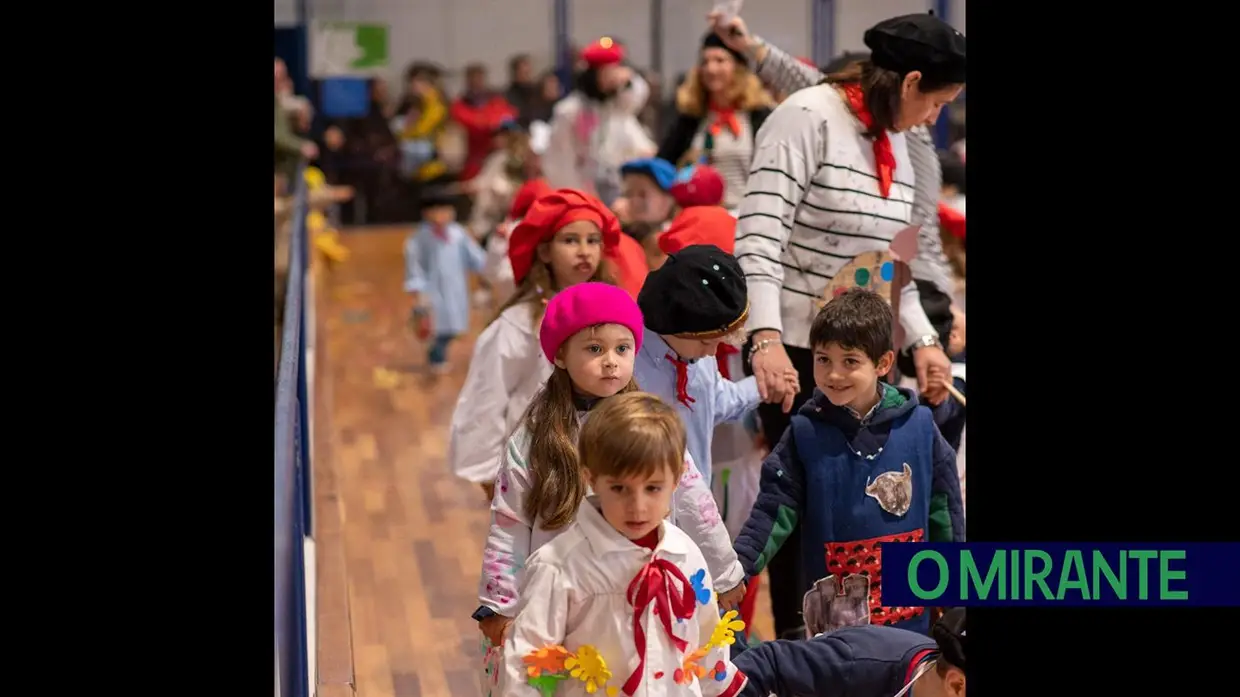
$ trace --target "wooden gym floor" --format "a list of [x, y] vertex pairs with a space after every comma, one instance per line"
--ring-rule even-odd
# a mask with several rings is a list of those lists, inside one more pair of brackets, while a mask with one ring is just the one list
[[[322, 697], [466, 697], [476, 695], [480, 635], [470, 615], [477, 605], [476, 585], [489, 518], [488, 505], [479, 489], [453, 477], [446, 464], [446, 432], [476, 335], [488, 312], [475, 310], [474, 332], [450, 347], [451, 373], [434, 378], [421, 372], [426, 357], [405, 325], [409, 307], [402, 289], [403, 271], [402, 244], [408, 228], [370, 228], [341, 236], [352, 257], [333, 269], [318, 269], [317, 353], [315, 429], [315, 526], [317, 554], [317, 631], [318, 694]], [[756, 630], [762, 638], [772, 637], [769, 603], [763, 592]]]

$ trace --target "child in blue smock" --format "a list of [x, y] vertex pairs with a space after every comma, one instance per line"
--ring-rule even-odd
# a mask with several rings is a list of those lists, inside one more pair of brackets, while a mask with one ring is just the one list
[[697, 244], [668, 255], [662, 267], [649, 273], [637, 300], [645, 322], [644, 340], [636, 360], [635, 377], [642, 390], [659, 396], [675, 407], [686, 425], [689, 452], [708, 484], [711, 477], [711, 447], [713, 431], [718, 424], [740, 420], [760, 402], [756, 381], [752, 376], [735, 383], [721, 375], [715, 356], [721, 341], [737, 345], [743, 340], [744, 325], [748, 315], [747, 290], [743, 274], [735, 258], [714, 245]]
[[412, 295], [412, 320], [419, 335], [429, 340], [428, 365], [432, 372], [441, 373], [448, 369], [447, 350], [452, 340], [468, 330], [470, 323], [470, 297], [468, 283], [469, 272], [481, 272], [486, 262], [486, 254], [462, 225], [456, 222], [454, 195], [443, 189], [435, 189], [424, 193], [422, 219], [405, 243], [404, 250], [406, 266], [404, 290]]
[[810, 331], [816, 390], [795, 416], [763, 466], [759, 497], [734, 547], [749, 577], [759, 574], [797, 526], [800, 530], [803, 577], [801, 593], [813, 590], [802, 606], [819, 617], [819, 632], [866, 624], [895, 626], [924, 634], [931, 628], [926, 607], [885, 607], [881, 601], [883, 545], [889, 542], [964, 542], [964, 518], [954, 452], [937, 429], [931, 410], [920, 404], [914, 391], [880, 382], [894, 364], [892, 308], [880, 294], [855, 288], [829, 301], [814, 319]]

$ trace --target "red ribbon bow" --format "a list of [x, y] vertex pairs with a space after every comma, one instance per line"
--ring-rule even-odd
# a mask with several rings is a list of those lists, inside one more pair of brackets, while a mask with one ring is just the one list
[[[626, 594], [627, 601], [634, 607], [634, 623], [635, 645], [640, 658], [639, 663], [622, 688], [623, 692], [631, 697], [640, 685], [646, 663], [646, 637], [643, 620], [646, 608], [653, 602], [655, 606], [654, 611], [661, 623], [665, 632], [677, 649], [683, 653], [687, 647], [687, 642], [673, 634], [672, 623], [673, 617], [686, 620], [693, 616], [695, 608], [695, 595], [691, 585], [679, 568], [667, 560], [654, 558], [641, 569], [631, 582]], [[678, 592], [674, 586], [677, 581], [681, 585]]]
[[[873, 149], [878, 177], [880, 193], [884, 197], [888, 197], [893, 180], [896, 161], [888, 133], [884, 129], [874, 140]], [[868, 131], [874, 128], [874, 118], [865, 101], [864, 95], [859, 84], [849, 83], [843, 89], [852, 110], [858, 119]]]
[[673, 363], [676, 367], [677, 375], [676, 380], [677, 400], [692, 410], [692, 405], [696, 400], [688, 395], [687, 390], [688, 383], [687, 362], [670, 354], [665, 354], [665, 358]]

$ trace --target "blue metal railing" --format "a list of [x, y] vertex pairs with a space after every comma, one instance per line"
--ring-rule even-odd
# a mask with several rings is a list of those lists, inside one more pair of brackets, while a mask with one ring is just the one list
[[306, 272], [309, 258], [306, 234], [307, 193], [304, 178], [299, 169], [297, 176], [280, 355], [276, 384], [274, 446], [274, 561], [275, 697], [310, 697], [306, 599], [305, 539], [311, 532], [310, 467], [307, 373], [313, 366], [306, 366]]

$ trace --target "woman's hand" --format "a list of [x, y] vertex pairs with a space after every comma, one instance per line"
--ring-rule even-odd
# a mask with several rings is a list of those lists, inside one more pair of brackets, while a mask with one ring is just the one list
[[932, 406], [939, 406], [950, 394], [941, 381], [934, 381], [930, 379], [932, 373], [951, 376], [951, 362], [942, 348], [938, 346], [923, 346], [916, 349], [913, 354], [913, 359], [916, 371], [919, 391]]
[[754, 352], [751, 363], [756, 380], [761, 401], [765, 403], [781, 403], [784, 414], [791, 411], [793, 401], [799, 389], [799, 377], [786, 352], [777, 332], [765, 332], [757, 332], [753, 338], [754, 343], [766, 340], [771, 340], [765, 349]]
[[715, 32], [726, 46], [743, 54], [749, 55], [759, 62], [765, 57], [765, 52], [760, 56], [755, 53], [763, 48], [755, 41], [748, 31], [746, 23], [741, 17], [736, 16], [724, 22], [723, 13], [713, 10], [707, 17], [708, 21]]

